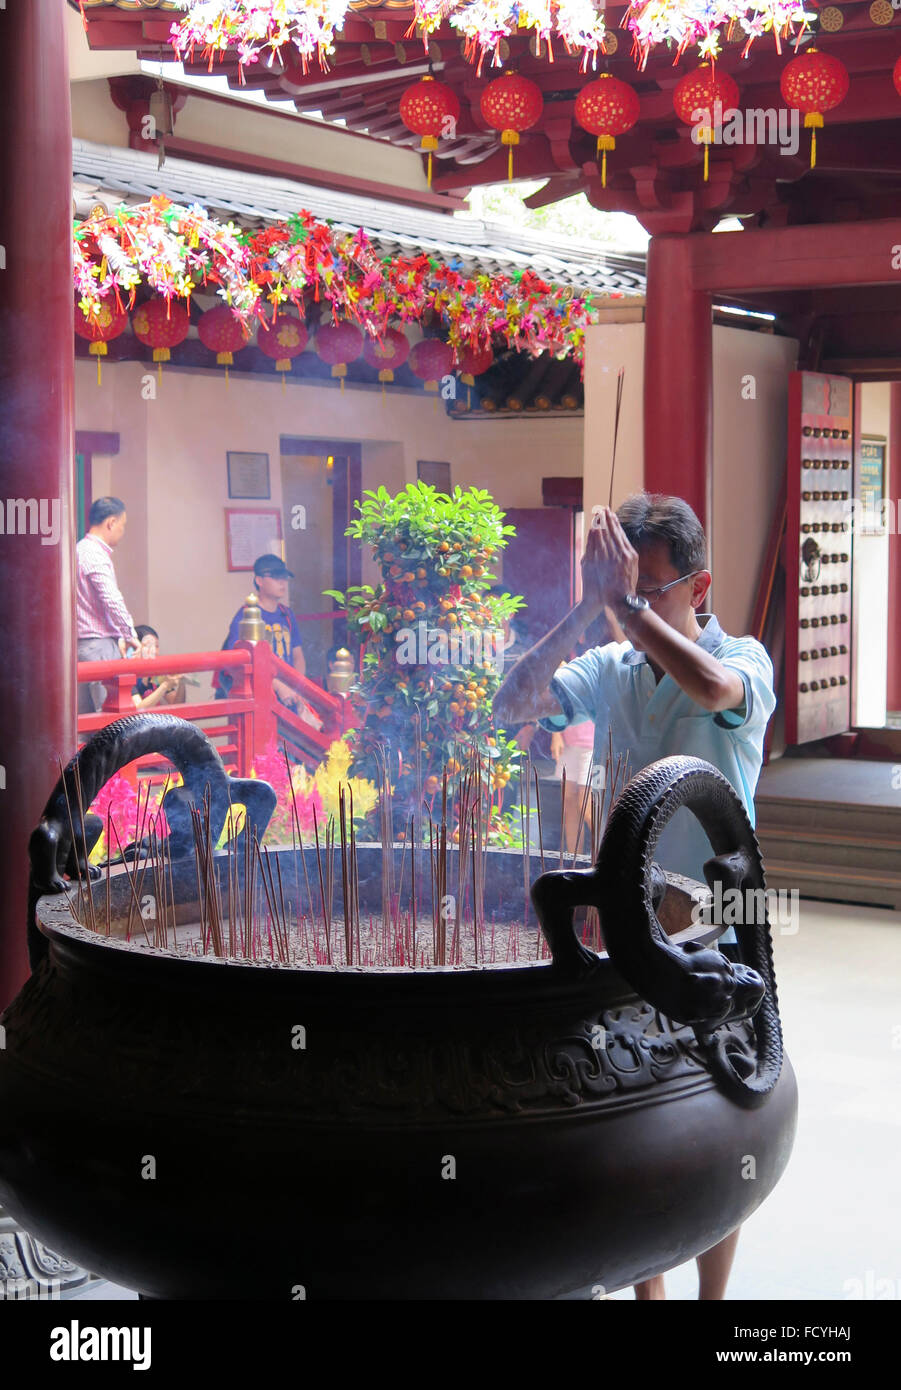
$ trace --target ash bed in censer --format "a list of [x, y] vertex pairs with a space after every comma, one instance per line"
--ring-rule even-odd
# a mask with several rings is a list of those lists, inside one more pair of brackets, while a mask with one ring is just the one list
[[[552, 959], [541, 959], [538, 933], [520, 932], [520, 959], [491, 959], [477, 931], [468, 964], [416, 966], [307, 965], [284, 903], [304, 877], [317, 892], [322, 860], [308, 848], [258, 854], [272, 946], [261, 958], [238, 960], [254, 859], [246, 836], [263, 833], [275, 798], [267, 783], [230, 779], [200, 731], [169, 715], [137, 715], [101, 730], [65, 770], [31, 842], [31, 978], [3, 1015], [7, 1046], [0, 1053], [0, 1203], [40, 1240], [107, 1278], [154, 1298], [542, 1299], [610, 1291], [670, 1268], [721, 1241], [767, 1197], [787, 1164], [796, 1125], [796, 1081], [782, 1048], [768, 924], [738, 926], [738, 946], [714, 947], [717, 930], [692, 921], [700, 886], [658, 869], [652, 859], [656, 838], [675, 809], [690, 807], [712, 840], [707, 883], [754, 889], [764, 885], [759, 849], [743, 809], [726, 779], [697, 758], [667, 758], [635, 776], [611, 810], [596, 866], [543, 873], [530, 893]], [[171, 836], [150, 867], [164, 925], [126, 940], [123, 925], [140, 914], [134, 873], [124, 868], [74, 891], [75, 853], [83, 838], [70, 809], [78, 791], [86, 807], [113, 772], [147, 752], [163, 753], [185, 777], [164, 802]], [[395, 845], [389, 867], [382, 846], [354, 846], [354, 865], [332, 884], [342, 908], [333, 960], [345, 935], [380, 903], [386, 869], [393, 874], [406, 931], [415, 920], [415, 854]], [[508, 956], [521, 856], [492, 850], [483, 859], [485, 901]], [[247, 826], [228, 851], [210, 852], [226, 822], [230, 795], [246, 806]], [[597, 909], [606, 951], [583, 946], [572, 923], [580, 904]], [[756, 1181], [742, 1177], [747, 1154], [756, 1158]], [[431, 872], [425, 848], [417, 894]], [[207, 852], [196, 831], [206, 816]]]

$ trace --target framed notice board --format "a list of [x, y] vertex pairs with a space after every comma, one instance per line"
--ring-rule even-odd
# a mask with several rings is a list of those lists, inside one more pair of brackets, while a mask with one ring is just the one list
[[272, 553], [282, 555], [282, 536], [281, 513], [277, 508], [225, 508], [226, 530], [227, 568], [229, 572], [252, 570], [255, 561], [261, 554]]
[[863, 518], [862, 533], [881, 535], [885, 531], [882, 505], [885, 494], [885, 475], [887, 440], [885, 436], [862, 435], [859, 450], [859, 489]]

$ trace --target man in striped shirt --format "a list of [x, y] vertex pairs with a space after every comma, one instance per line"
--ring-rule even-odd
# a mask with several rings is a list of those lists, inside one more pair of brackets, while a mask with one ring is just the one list
[[[76, 546], [77, 571], [76, 594], [77, 628], [77, 652], [79, 661], [108, 660], [123, 657], [128, 647], [139, 647], [133, 621], [117, 584], [111, 555], [125, 533], [127, 517], [124, 504], [120, 499], [107, 496], [95, 500], [90, 508], [88, 533]], [[105, 698], [105, 687], [101, 681], [90, 684], [80, 684], [78, 692], [78, 713], [91, 713], [101, 708]]]

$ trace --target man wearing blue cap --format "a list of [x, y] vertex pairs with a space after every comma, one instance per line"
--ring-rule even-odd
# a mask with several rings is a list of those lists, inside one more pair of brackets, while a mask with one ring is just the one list
[[[259, 597], [261, 618], [264, 625], [266, 639], [276, 656], [293, 666], [299, 674], [305, 675], [305, 662], [298, 619], [288, 604], [288, 580], [295, 577], [280, 557], [271, 552], [257, 558], [254, 564], [254, 587]], [[302, 697], [294, 692], [284, 681], [274, 679], [273, 689], [280, 702], [300, 712], [306, 707]], [[244, 612], [243, 604], [232, 619], [222, 650], [232, 649], [239, 639], [239, 628]], [[233, 678], [229, 672], [220, 670], [217, 674], [217, 698], [227, 696]]]

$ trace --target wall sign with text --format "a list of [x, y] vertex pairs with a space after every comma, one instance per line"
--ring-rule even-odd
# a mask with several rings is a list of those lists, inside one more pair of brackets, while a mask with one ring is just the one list
[[281, 513], [277, 508], [257, 509], [236, 509], [226, 508], [225, 513], [226, 523], [227, 571], [252, 570], [255, 561], [260, 555], [272, 553], [282, 556], [282, 534]]

